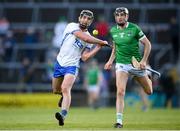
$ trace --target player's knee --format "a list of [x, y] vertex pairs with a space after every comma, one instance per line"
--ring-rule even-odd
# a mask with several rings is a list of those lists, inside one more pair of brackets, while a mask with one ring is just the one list
[[57, 94], [57, 90], [52, 86], [52, 90], [53, 94]]
[[144, 86], [144, 90], [146, 94], [151, 95], [153, 93], [152, 82], [150, 80], [148, 84]]
[[61, 94], [61, 92], [62, 91], [58, 90], [58, 88], [52, 87], [52, 90], [53, 94]]
[[145, 93], [149, 95], [151, 95], [153, 92], [152, 88], [144, 88]]
[[53, 90], [53, 94], [59, 94], [61, 93], [55, 90]]
[[58, 91], [53, 89], [53, 94], [59, 94], [62, 93]]
[[118, 89], [117, 92], [117, 96], [125, 96], [125, 90], [123, 89]]
[[62, 87], [62, 93], [65, 94], [69, 93], [69, 88], [65, 87]]
[[149, 95], [153, 94], [153, 91], [147, 91], [146, 93]]

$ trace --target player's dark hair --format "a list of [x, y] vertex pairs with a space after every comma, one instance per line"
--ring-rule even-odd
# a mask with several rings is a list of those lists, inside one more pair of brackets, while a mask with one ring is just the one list
[[88, 16], [92, 19], [94, 19], [94, 16], [92, 11], [88, 10], [82, 10], [80, 14], [80, 18], [81, 17], [85, 15]]
[[123, 7], [120, 7], [116, 8], [116, 9], [114, 13], [114, 16], [120, 13], [129, 14], [129, 12], [127, 8]]

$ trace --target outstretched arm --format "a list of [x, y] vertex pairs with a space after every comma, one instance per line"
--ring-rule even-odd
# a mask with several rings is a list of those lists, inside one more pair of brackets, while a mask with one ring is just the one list
[[85, 61], [94, 56], [101, 48], [100, 44], [99, 46], [98, 44], [95, 48], [90, 51], [87, 49], [84, 50], [81, 56], [81, 58], [84, 62]]
[[108, 42], [106, 41], [101, 40], [90, 35], [88, 35], [85, 33], [81, 31], [75, 31], [74, 34], [75, 36], [84, 41], [88, 43], [94, 44], [98, 44], [102, 46], [107, 46], [108, 44]]

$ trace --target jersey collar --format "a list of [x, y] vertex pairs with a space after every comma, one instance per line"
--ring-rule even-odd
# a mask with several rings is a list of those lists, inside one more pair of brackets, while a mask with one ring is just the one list
[[[129, 22], [128, 21], [125, 28], [127, 28], [129, 26]], [[118, 25], [117, 24], [117, 29], [120, 29]]]

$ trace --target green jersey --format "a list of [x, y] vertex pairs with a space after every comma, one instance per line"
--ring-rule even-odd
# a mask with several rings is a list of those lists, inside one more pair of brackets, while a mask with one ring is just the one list
[[116, 48], [115, 52], [116, 63], [129, 64], [131, 63], [131, 59], [133, 55], [139, 62], [142, 58], [141, 54], [140, 56], [139, 43], [139, 39], [141, 39], [144, 35], [144, 34], [140, 28], [136, 25], [132, 23], [128, 22], [126, 27], [123, 29], [121, 29], [116, 25], [111, 28], [110, 33], [111, 35]]
[[98, 68], [92, 68], [88, 70], [86, 75], [87, 79], [88, 85], [96, 85], [98, 82], [98, 76], [99, 72]]

